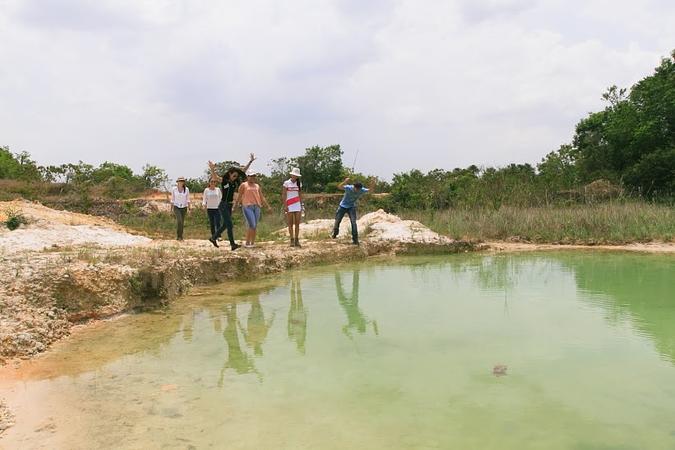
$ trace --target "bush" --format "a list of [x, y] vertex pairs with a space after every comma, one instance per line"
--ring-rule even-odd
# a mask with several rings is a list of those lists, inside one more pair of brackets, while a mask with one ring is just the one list
[[28, 222], [26, 218], [18, 211], [13, 209], [9, 209], [6, 211], [7, 219], [5, 224], [8, 229], [13, 231], [20, 227], [23, 224], [27, 224]]

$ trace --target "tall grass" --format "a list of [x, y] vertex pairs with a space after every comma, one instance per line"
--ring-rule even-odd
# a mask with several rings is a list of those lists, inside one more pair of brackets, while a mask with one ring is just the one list
[[[623, 243], [657, 241], [672, 242], [675, 238], [675, 208], [671, 206], [639, 202], [606, 202], [608, 203], [564, 206], [519, 207], [505, 206], [498, 208], [465, 208], [434, 210], [402, 210], [397, 212], [402, 218], [418, 220], [437, 232], [458, 239], [483, 240], [519, 240], [540, 243], [619, 244]], [[126, 214], [117, 218], [118, 222], [140, 233], [153, 237], [169, 239], [175, 239], [175, 219], [172, 213], [156, 213], [145, 217], [135, 214]], [[278, 207], [270, 211], [264, 211], [258, 229], [258, 240], [282, 240], [274, 232], [286, 226], [285, 216]], [[194, 208], [185, 219], [185, 239], [207, 239], [210, 234], [206, 211]], [[334, 217], [334, 205], [328, 204], [323, 207], [308, 210], [306, 220]], [[235, 211], [233, 215], [235, 226], [235, 238], [241, 240], [245, 229], [240, 211]], [[374, 209], [371, 205], [365, 204], [358, 214], [362, 215]]]
[[479, 208], [473, 209], [456, 209], [437, 211], [408, 211], [401, 214], [406, 217], [418, 220], [440, 233], [445, 234], [457, 239], [494, 240], [516, 239], [540, 243], [620, 244], [618, 243], [657, 241], [672, 242], [675, 237], [675, 209], [671, 206], [638, 202], [626, 203], [609, 203], [593, 205], [554, 206], [546, 207], [502, 207], [498, 209]]

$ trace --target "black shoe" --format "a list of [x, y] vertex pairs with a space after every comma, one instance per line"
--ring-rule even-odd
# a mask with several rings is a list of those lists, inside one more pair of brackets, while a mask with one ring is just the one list
[[238, 244], [234, 244], [231, 246], [231, 250], [234, 251], [241, 247], [242, 246]]
[[294, 242], [294, 246], [297, 247], [301, 247], [299, 240], [299, 239], [296, 238]]
[[337, 237], [338, 236], [334, 233], [332, 233], [331, 236], [332, 239], [336, 239]]
[[209, 241], [213, 244], [214, 247], [218, 248], [219, 246], [217, 241], [218, 240], [212, 237], [210, 239], [209, 237]]
[[353, 241], [352, 244], [358, 246], [360, 245], [359, 241]]

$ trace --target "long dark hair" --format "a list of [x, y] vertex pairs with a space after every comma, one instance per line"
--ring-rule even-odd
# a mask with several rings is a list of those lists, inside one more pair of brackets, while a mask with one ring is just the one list
[[[295, 182], [297, 187], [298, 187], [299, 192], [302, 191], [302, 185], [301, 178], [299, 177], [297, 177]], [[292, 181], [292, 180], [293, 179], [289, 180]]]

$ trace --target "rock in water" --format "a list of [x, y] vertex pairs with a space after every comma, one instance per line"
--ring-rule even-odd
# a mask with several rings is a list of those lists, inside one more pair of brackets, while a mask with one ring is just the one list
[[492, 370], [493, 375], [498, 377], [501, 376], [505, 376], [507, 373], [507, 367], [506, 365], [498, 364], [493, 367], [493, 372]]

